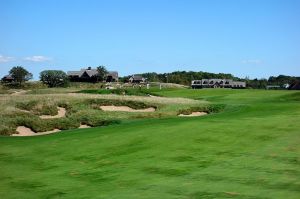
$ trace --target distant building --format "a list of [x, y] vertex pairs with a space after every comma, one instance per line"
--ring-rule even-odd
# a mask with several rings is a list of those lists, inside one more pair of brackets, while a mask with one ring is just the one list
[[267, 85], [266, 88], [268, 90], [277, 90], [282, 89], [284, 88], [278, 85]]
[[300, 81], [296, 81], [294, 82], [290, 85], [288, 89], [291, 90], [300, 90]]
[[[70, 79], [70, 81], [85, 82], [97, 82], [97, 76], [98, 72], [97, 69], [93, 69], [90, 67], [86, 68], [88, 69], [82, 69], [79, 71], [68, 71], [67, 74]], [[108, 73], [106, 76], [105, 81], [108, 82], [118, 82], [118, 72], [116, 71], [108, 71]]]
[[191, 87], [195, 89], [198, 88], [244, 88], [246, 87], [246, 83], [241, 81], [234, 81], [231, 79], [204, 79], [200, 80], [193, 80], [191, 84]]
[[13, 82], [14, 80], [14, 79], [11, 75], [7, 75], [3, 77], [2, 80], [4, 82]]
[[132, 83], [145, 83], [146, 82], [146, 78], [145, 78], [140, 75], [132, 75], [131, 77], [130, 75], [129, 82]]
[[287, 84], [279, 85], [267, 85], [266, 88], [268, 90], [281, 90], [288, 89], [292, 86], [290, 84], [286, 83]]
[[116, 71], [108, 71], [108, 73], [106, 77], [106, 82], [118, 82], [118, 72]]

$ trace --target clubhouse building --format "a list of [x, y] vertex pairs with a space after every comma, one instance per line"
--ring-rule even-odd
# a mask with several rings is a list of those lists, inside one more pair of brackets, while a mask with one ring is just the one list
[[201, 80], [193, 80], [191, 84], [191, 86], [193, 89], [202, 88], [241, 88], [239, 89], [247, 87], [246, 86], [246, 82], [238, 81], [234, 81], [231, 79], [203, 79]]
[[[97, 82], [97, 76], [98, 72], [97, 69], [93, 69], [90, 67], [89, 67], [85, 69], [81, 69], [80, 71], [68, 71], [67, 74], [70, 80], [70, 81], [81, 82]], [[118, 72], [116, 71], [108, 71], [108, 73], [105, 78], [105, 82], [118, 82]]]

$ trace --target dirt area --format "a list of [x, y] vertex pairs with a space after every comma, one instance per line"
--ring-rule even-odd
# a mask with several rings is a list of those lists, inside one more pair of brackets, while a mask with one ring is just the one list
[[178, 115], [178, 116], [183, 117], [194, 117], [207, 115], [209, 113], [203, 112], [192, 112], [192, 113], [188, 115], [182, 114]]
[[155, 110], [156, 109], [152, 107], [144, 109], [133, 109], [127, 106], [100, 106], [100, 108], [104, 111], [115, 111], [130, 112], [154, 112]]
[[[36, 132], [36, 133], [31, 129], [24, 126], [18, 126], [16, 130], [19, 133], [15, 134], [12, 134], [12, 136], [34, 136], [50, 134], [59, 132], [62, 130], [58, 129], [55, 129], [51, 131], [41, 132]], [[87, 125], [81, 124], [79, 128], [82, 129], [87, 128], [91, 128], [91, 126]]]
[[44, 135], [58, 132], [60, 131], [59, 129], [55, 129], [51, 131], [42, 132], [38, 132], [36, 133], [29, 128], [28, 128], [24, 126], [19, 126], [18, 128], [17, 126], [16, 132], [17, 130], [18, 134], [12, 134], [12, 136], [33, 136]]
[[54, 116], [48, 115], [46, 115], [38, 116], [42, 119], [49, 119], [60, 118], [65, 117], [66, 113], [66, 109], [61, 107], [57, 107], [58, 109], [58, 114]]
[[21, 90], [19, 91], [14, 91], [11, 95], [15, 96], [16, 95], [21, 95], [26, 94], [27, 91], [25, 90]]
[[30, 111], [16, 108], [16, 110], [21, 111], [19, 112], [30, 113]]
[[81, 129], [86, 128], [91, 128], [91, 126], [83, 124], [81, 124], [79, 128]]

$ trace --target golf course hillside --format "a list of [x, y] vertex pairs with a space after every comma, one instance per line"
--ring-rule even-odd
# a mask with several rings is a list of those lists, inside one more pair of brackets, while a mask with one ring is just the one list
[[[199, 89], [173, 88], [171, 89], [155, 89], [148, 92], [128, 92], [130, 96], [123, 93], [108, 93], [104, 91], [77, 91], [73, 93], [64, 93], [63, 89], [58, 93], [45, 93], [46, 91], [27, 92], [19, 95], [1, 94], [0, 106], [3, 110], [0, 114], [0, 125], [2, 134], [0, 138], [0, 198], [6, 199], [15, 198], [60, 198], [143, 199], [166, 199], [170, 198], [183, 199], [233, 198], [240, 199], [300, 199], [300, 92], [284, 90], [228, 89]], [[12, 136], [20, 125], [30, 129], [35, 133], [59, 129], [60, 132], [37, 136]], [[180, 114], [185, 116], [195, 113], [194, 117], [179, 117]], [[82, 125], [89, 128], [78, 129]]]

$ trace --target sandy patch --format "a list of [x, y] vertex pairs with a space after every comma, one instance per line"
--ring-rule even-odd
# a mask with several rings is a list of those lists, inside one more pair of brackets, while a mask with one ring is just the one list
[[16, 110], [21, 111], [19, 112], [30, 113], [30, 111], [16, 108]]
[[65, 117], [66, 113], [66, 109], [61, 107], [57, 107], [58, 109], [58, 114], [54, 116], [48, 115], [46, 115], [38, 116], [42, 119], [49, 119], [60, 118]]
[[33, 136], [44, 135], [58, 132], [60, 131], [59, 129], [55, 129], [51, 131], [42, 132], [38, 132], [36, 133], [29, 128], [28, 128], [24, 126], [19, 126], [18, 128], [17, 126], [16, 132], [17, 130], [18, 134], [12, 134], [12, 136]]
[[194, 117], [207, 115], [209, 113], [203, 112], [192, 112], [192, 113], [188, 115], [182, 114], [178, 115], [178, 116], [183, 117]]
[[80, 129], [87, 128], [91, 128], [91, 126], [83, 124], [82, 123], [79, 127]]
[[13, 91], [15, 92], [10, 95], [14, 95], [13, 96], [26, 94], [27, 91], [25, 90], [22, 90], [18, 91]]
[[100, 108], [104, 111], [115, 111], [130, 112], [154, 112], [155, 110], [156, 109], [152, 107], [144, 109], [133, 109], [127, 106], [100, 106]]

